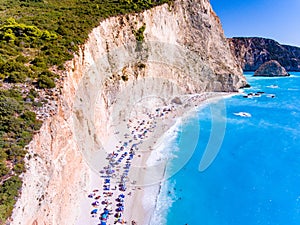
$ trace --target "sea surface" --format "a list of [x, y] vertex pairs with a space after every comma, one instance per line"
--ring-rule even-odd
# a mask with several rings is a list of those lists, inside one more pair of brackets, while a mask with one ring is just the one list
[[[263, 78], [253, 77], [251, 72], [245, 75], [252, 88], [244, 89], [244, 93], [212, 103], [197, 111], [192, 117], [184, 121], [172, 142], [175, 157], [169, 161], [167, 172], [171, 177], [162, 184], [156, 210], [151, 223], [153, 225], [163, 224], [168, 225], [289, 225], [300, 225], [300, 73], [292, 73], [291, 77], [275, 78]], [[200, 163], [205, 151], [211, 151], [212, 159], [207, 168], [201, 168]], [[243, 94], [264, 92], [250, 98], [243, 98]], [[210, 139], [217, 144], [212, 143], [208, 144]]]

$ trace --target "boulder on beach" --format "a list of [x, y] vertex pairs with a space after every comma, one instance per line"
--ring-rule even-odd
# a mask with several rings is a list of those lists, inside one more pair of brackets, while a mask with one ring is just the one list
[[178, 97], [174, 97], [176, 98], [172, 99], [171, 103], [172, 103], [176, 104], [181, 105], [182, 103], [181, 99]]
[[263, 64], [255, 71], [254, 76], [265, 76], [270, 77], [285, 76], [289, 76], [289, 74], [285, 69], [285, 68], [281, 66], [279, 62], [275, 60], [271, 60], [271, 61], [266, 62]]

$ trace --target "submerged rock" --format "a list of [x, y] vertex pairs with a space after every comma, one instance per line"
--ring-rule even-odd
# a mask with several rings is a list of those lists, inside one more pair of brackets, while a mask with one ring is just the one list
[[281, 66], [279, 62], [275, 60], [271, 60], [263, 64], [255, 71], [254, 76], [266, 76], [270, 77], [283, 76], [289, 76], [289, 74], [285, 69], [285, 68]]

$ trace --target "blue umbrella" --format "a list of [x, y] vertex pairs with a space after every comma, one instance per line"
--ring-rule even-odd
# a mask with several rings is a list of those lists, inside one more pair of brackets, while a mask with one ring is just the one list
[[108, 214], [103, 213], [101, 216], [101, 219], [107, 219], [108, 215]]
[[118, 206], [117, 211], [123, 211], [124, 209], [124, 207], [119, 207]]
[[91, 211], [91, 214], [97, 214], [98, 210], [99, 209], [95, 209]]

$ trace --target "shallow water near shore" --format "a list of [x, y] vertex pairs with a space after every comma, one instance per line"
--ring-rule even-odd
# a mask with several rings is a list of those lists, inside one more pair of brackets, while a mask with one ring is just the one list
[[[226, 106], [226, 128], [223, 141], [217, 156], [210, 166], [205, 171], [199, 172], [199, 164], [211, 135], [212, 121], [211, 105], [209, 105], [198, 111], [195, 116], [186, 122], [177, 133], [177, 138], [173, 147], [178, 150], [173, 154], [178, 155], [169, 162], [167, 171], [172, 172], [172, 168], [179, 165], [183, 168], [163, 184], [158, 198], [157, 209], [152, 219], [151, 225], [163, 224], [172, 225], [221, 225], [251, 225], [282, 224], [298, 225], [300, 220], [300, 97], [300, 73], [292, 73], [291, 77], [277, 78], [258, 78], [252, 77], [252, 73], [245, 73], [247, 78], [252, 87], [243, 91], [247, 93], [266, 92], [249, 98], [243, 98], [243, 94], [223, 100]], [[191, 152], [193, 153], [189, 161], [185, 164], [180, 161], [180, 156]], [[195, 149], [191, 149], [190, 142], [196, 138], [198, 142]]]

